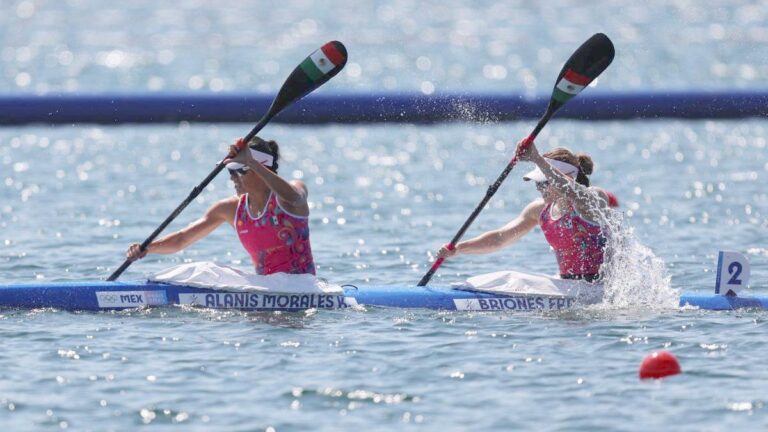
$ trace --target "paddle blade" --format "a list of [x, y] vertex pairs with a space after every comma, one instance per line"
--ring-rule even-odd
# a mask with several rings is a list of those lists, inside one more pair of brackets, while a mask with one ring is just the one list
[[566, 62], [556, 81], [549, 107], [555, 110], [579, 93], [605, 70], [613, 60], [615, 53], [614, 47], [611, 41], [605, 34], [597, 33], [591, 37], [578, 48]]
[[325, 83], [340, 72], [347, 63], [347, 50], [341, 42], [332, 41], [325, 44], [307, 57], [295, 68], [279, 91], [270, 109], [272, 115], [276, 114], [287, 106], [310, 93]]

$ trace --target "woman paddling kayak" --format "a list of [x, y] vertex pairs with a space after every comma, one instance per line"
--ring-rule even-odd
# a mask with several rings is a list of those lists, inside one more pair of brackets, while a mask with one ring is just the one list
[[267, 141], [255, 136], [249, 143], [248, 148], [238, 152], [237, 142], [231, 146], [229, 156], [225, 161], [235, 188], [235, 195], [217, 202], [210, 207], [203, 216], [185, 228], [154, 241], [143, 252], [138, 243], [132, 244], [126, 255], [129, 260], [141, 259], [148, 254], [169, 254], [177, 252], [208, 235], [223, 223], [229, 223], [237, 232], [240, 242], [251, 257], [257, 273], [266, 275], [280, 272], [298, 274], [316, 274], [310, 245], [308, 220], [309, 208], [307, 201], [308, 190], [305, 184], [298, 180], [286, 181], [277, 174], [279, 155], [279, 149], [276, 141]]
[[537, 167], [522, 178], [534, 182], [542, 197], [528, 204], [519, 216], [501, 228], [487, 232], [475, 238], [458, 243], [453, 250], [444, 245], [438, 252], [438, 257], [449, 257], [465, 254], [483, 254], [496, 251], [513, 243], [539, 225], [556, 256], [561, 278], [583, 280], [589, 282], [598, 281], [601, 276], [600, 268], [605, 259], [606, 233], [601, 223], [602, 216], [609, 207], [618, 205], [616, 198], [602, 189], [590, 186], [589, 176], [593, 170], [593, 161], [587, 154], [575, 155], [567, 148], [556, 148], [541, 156], [533, 143], [520, 153], [520, 160], [533, 162]]

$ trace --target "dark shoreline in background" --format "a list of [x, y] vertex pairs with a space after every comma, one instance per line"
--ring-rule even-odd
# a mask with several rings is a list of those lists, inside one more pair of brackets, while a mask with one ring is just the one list
[[[148, 93], [85, 93], [13, 94], [0, 95], [0, 125], [94, 123], [98, 124], [196, 122], [254, 122], [268, 109], [275, 95], [249, 92]], [[319, 124], [326, 123], [372, 123], [385, 122], [430, 123], [449, 121], [471, 121], [492, 122], [539, 118], [549, 102], [549, 95], [529, 97], [518, 94], [478, 93], [445, 93], [429, 95], [414, 93], [382, 93], [376, 94], [340, 93], [310, 95], [276, 117], [274, 121], [285, 123]], [[555, 118], [587, 120], [614, 120], [644, 118], [678, 118], [687, 119], [765, 117], [768, 113], [768, 91], [656, 91], [652, 92], [600, 93], [585, 93], [562, 109]]]

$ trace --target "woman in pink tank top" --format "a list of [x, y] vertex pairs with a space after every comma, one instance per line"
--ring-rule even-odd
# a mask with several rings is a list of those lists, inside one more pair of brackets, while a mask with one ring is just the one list
[[254, 137], [247, 148], [238, 152], [237, 143], [230, 146], [230, 156], [225, 161], [235, 188], [235, 195], [217, 202], [211, 206], [203, 216], [185, 228], [155, 241], [143, 252], [138, 244], [131, 245], [126, 256], [132, 260], [143, 258], [147, 253], [169, 254], [177, 252], [205, 237], [225, 222], [234, 228], [242, 245], [252, 259], [256, 272], [265, 275], [279, 272], [300, 274], [305, 273], [316, 274], [309, 237], [307, 186], [300, 180], [286, 181], [277, 174], [279, 155], [279, 149], [276, 142]]
[[602, 214], [607, 208], [619, 206], [615, 196], [600, 188], [590, 186], [589, 176], [593, 170], [593, 160], [586, 154], [575, 155], [568, 149], [556, 148], [541, 156], [533, 143], [519, 155], [521, 160], [533, 162], [537, 167], [522, 178], [534, 182], [542, 197], [528, 204], [519, 216], [501, 228], [487, 232], [475, 238], [458, 243], [452, 251], [444, 245], [438, 253], [438, 257], [449, 257], [461, 254], [481, 254], [493, 252], [514, 243], [538, 225], [555, 253], [561, 278], [585, 280], [591, 282], [600, 280], [600, 268], [604, 260], [606, 233], [600, 223]]

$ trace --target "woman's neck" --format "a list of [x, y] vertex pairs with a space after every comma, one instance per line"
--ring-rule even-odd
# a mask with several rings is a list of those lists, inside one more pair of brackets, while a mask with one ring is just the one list
[[571, 205], [569, 200], [564, 197], [557, 197], [552, 200], [550, 207], [550, 214], [554, 219], [558, 219], [568, 210]]
[[246, 193], [248, 194], [251, 205], [255, 205], [262, 208], [264, 204], [268, 198], [270, 193], [270, 189], [262, 182], [261, 184], [255, 184], [247, 185], [245, 189]]

